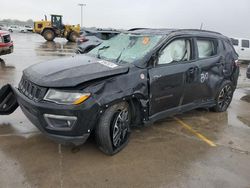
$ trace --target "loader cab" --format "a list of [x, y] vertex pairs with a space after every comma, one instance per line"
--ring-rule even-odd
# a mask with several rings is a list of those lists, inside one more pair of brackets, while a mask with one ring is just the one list
[[60, 15], [51, 15], [51, 21], [52, 27], [60, 29], [64, 28], [63, 27], [62, 20], [62, 16]]

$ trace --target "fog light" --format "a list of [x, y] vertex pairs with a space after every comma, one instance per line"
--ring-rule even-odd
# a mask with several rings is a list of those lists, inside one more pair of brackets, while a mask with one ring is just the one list
[[45, 121], [46, 121], [48, 125], [47, 127], [48, 129], [57, 130], [63, 130], [67, 131], [68, 130], [72, 130], [73, 127], [77, 120], [77, 117], [73, 116], [66, 116], [56, 115], [48, 114], [44, 114]]

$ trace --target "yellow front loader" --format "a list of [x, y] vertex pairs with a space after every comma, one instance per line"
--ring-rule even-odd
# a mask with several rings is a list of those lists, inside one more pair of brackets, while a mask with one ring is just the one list
[[35, 21], [34, 24], [34, 32], [40, 34], [48, 41], [52, 41], [57, 37], [65, 38], [69, 41], [74, 43], [79, 36], [80, 34], [80, 26], [79, 24], [75, 26], [76, 25], [64, 25], [62, 22], [62, 16], [60, 15], [51, 15], [51, 21], [47, 21], [47, 17], [45, 15], [45, 20], [39, 21]]

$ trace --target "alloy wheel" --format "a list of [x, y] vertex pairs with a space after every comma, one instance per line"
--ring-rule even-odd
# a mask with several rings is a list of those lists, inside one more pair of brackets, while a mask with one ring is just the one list
[[129, 123], [130, 119], [128, 110], [126, 109], [124, 110], [122, 110], [117, 113], [116, 114], [113, 123], [113, 129], [111, 131], [113, 145], [115, 148], [119, 148], [122, 144], [126, 142], [130, 130], [129, 129]]
[[232, 99], [233, 94], [233, 90], [231, 86], [229, 85], [225, 85], [225, 87], [223, 87], [223, 88], [220, 92], [218, 98], [218, 104], [220, 109], [225, 109], [229, 106]]

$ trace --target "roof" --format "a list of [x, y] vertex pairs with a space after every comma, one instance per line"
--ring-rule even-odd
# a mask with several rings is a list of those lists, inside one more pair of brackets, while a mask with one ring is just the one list
[[122, 31], [123, 30], [118, 30], [110, 28], [81, 28], [81, 32], [82, 31], [93, 33], [121, 33]]
[[130, 29], [129, 32], [135, 34], [144, 34], [161, 35], [178, 34], [194, 34], [202, 36], [209, 36], [213, 37], [228, 38], [226, 37], [220, 33], [212, 31], [203, 30], [195, 29], [172, 29], [164, 28], [160, 29], [142, 28], [133, 28], [135, 29]]

